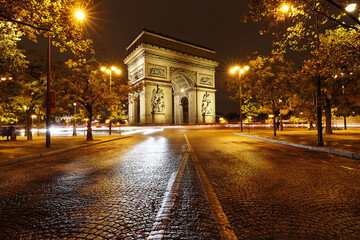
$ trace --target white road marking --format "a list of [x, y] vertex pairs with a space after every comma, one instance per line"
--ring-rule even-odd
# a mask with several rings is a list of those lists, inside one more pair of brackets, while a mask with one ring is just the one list
[[163, 239], [165, 233], [170, 219], [171, 211], [175, 203], [175, 202], [181, 182], [184, 173], [185, 167], [189, 158], [190, 154], [186, 153], [182, 162], [176, 174], [174, 171], [169, 181], [167, 188], [165, 192], [161, 207], [158, 213], [154, 224], [151, 232], [147, 239], [155, 240], [159, 240]]

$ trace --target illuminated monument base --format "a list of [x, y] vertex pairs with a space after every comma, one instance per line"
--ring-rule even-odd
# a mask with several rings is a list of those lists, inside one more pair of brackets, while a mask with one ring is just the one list
[[158, 34], [147, 31], [143, 31], [130, 45], [127, 49], [129, 54], [124, 61], [128, 68], [128, 73], [130, 84], [135, 85], [139, 84], [144, 87], [138, 92], [129, 95], [129, 120], [130, 124], [178, 124], [215, 123], [215, 68], [219, 65], [215, 60], [215, 51]]

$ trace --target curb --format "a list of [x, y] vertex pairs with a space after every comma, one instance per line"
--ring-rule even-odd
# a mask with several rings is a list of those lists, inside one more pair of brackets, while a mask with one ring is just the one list
[[11, 160], [3, 162], [0, 163], [0, 167], [3, 166], [5, 166], [13, 164], [30, 160], [43, 157], [49, 156], [61, 153], [72, 151], [78, 149], [96, 145], [104, 143], [118, 140], [131, 137], [131, 135], [126, 135], [128, 136], [125, 136], [113, 139], [103, 141], [91, 144], [76, 146], [78, 147], [68, 148], [67, 148], [55, 151], [43, 153], [35, 155], [25, 157]]
[[309, 146], [305, 145], [291, 143], [280, 141], [265, 138], [249, 135], [240, 134], [236, 133], [232, 133], [235, 135], [257, 139], [271, 142], [285, 145], [302, 148], [311, 150], [315, 151], [319, 151], [323, 152], [340, 156], [354, 159], [359, 160], [360, 160], [360, 155], [358, 154], [347, 152], [336, 150], [326, 148], [316, 147]]

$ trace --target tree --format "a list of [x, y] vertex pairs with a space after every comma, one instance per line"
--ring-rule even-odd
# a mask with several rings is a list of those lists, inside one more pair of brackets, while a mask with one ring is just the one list
[[350, 107], [349, 112], [352, 107], [360, 106], [359, 99], [360, 96], [359, 87], [358, 71], [360, 63], [358, 59], [359, 55], [360, 43], [358, 39], [358, 34], [356, 30], [350, 29], [339, 28], [334, 30], [328, 30], [319, 36], [321, 44], [316, 52], [313, 53], [318, 57], [306, 60], [303, 67], [304, 73], [312, 75], [319, 74], [322, 80], [322, 90], [323, 94], [326, 98], [325, 114], [326, 118], [326, 126], [325, 133], [332, 134], [331, 121], [332, 108], [344, 109], [346, 107]]
[[24, 51], [18, 48], [18, 43], [21, 39], [22, 33], [18, 29], [14, 23], [8, 22], [0, 22], [0, 76], [4, 77], [8, 77], [12, 75], [16, 75], [20, 73], [24, 70], [26, 66], [29, 62], [26, 60], [26, 56], [24, 55]]
[[[285, 54], [288, 49], [296, 51], [311, 50], [312, 58], [305, 62], [305, 67], [307, 72], [314, 77], [314, 83], [318, 75], [321, 80], [323, 93], [326, 95], [327, 104], [325, 108], [326, 124], [326, 133], [331, 133], [331, 107], [335, 97], [336, 81], [333, 81], [333, 76], [336, 75], [336, 69], [341, 66], [344, 57], [349, 56], [353, 58], [359, 54], [359, 44], [360, 34], [359, 27], [360, 21], [356, 16], [346, 11], [346, 4], [340, 4], [332, 0], [292, 0], [288, 1], [278, 0], [250, 0], [248, 4], [249, 6], [249, 11], [244, 17], [244, 21], [262, 21], [266, 23], [261, 33], [272, 31], [276, 38], [274, 45], [273, 53], [280, 54]], [[323, 30], [333, 28], [338, 28], [335, 30], [327, 30], [324, 34], [320, 34]], [[344, 36], [336, 39], [329, 36]], [[286, 28], [281, 27], [284, 24], [288, 24]], [[337, 67], [332, 69], [330, 65]], [[338, 41], [343, 41], [340, 45]]]
[[25, 67], [28, 63], [25, 58], [24, 51], [19, 49], [17, 44], [21, 36], [26, 37], [31, 40], [36, 42], [39, 36], [49, 37], [53, 40], [52, 44], [59, 48], [61, 52], [65, 51], [69, 48], [76, 56], [81, 56], [83, 52], [93, 52], [91, 39], [83, 39], [82, 27], [75, 15], [75, 11], [81, 9], [85, 9], [92, 4], [92, 0], [59, 0], [55, 1], [41, 0], [35, 0], [31, 1], [25, 0], [10, 1], [6, 0], [0, 0], [0, 51], [0, 74], [16, 74]]
[[1, 5], [0, 12], [0, 20], [5, 21], [9, 21], [17, 24], [19, 31], [31, 40], [36, 41], [38, 35], [48, 36], [49, 33], [55, 46], [59, 47], [60, 51], [64, 51], [68, 48], [75, 54], [79, 54], [83, 52], [92, 50], [92, 41], [88, 39], [83, 39], [81, 24], [77, 21], [75, 14], [77, 10], [84, 10], [92, 4], [92, 0], [60, 0], [56, 1], [38, 0], [29, 1], [25, 0], [10, 1], [6, 0], [0, 0]]
[[121, 116], [124, 112], [123, 105], [121, 101], [125, 99], [131, 89], [129, 86], [122, 83], [120, 79], [114, 79], [114, 86], [112, 89], [112, 94], [109, 96], [109, 86], [102, 73], [99, 68], [98, 63], [93, 59], [88, 60], [84, 59], [80, 59], [76, 61], [72, 60], [67, 61], [66, 64], [68, 68], [67, 72], [64, 71], [64, 76], [58, 80], [55, 84], [56, 89], [60, 96], [61, 101], [60, 105], [65, 109], [74, 107], [71, 105], [75, 102], [80, 104], [80, 113], [84, 112], [84, 113], [88, 120], [87, 123], [87, 140], [93, 140], [92, 133], [91, 122], [94, 117], [103, 114], [105, 110], [111, 107], [112, 111], [112, 118]]
[[288, 100], [292, 113], [299, 118], [305, 118], [308, 123], [308, 128], [309, 130], [313, 129], [313, 123], [316, 119], [316, 112], [314, 107], [314, 103], [316, 88], [315, 83], [313, 80], [313, 75], [309, 74], [302, 68], [298, 68], [294, 73], [291, 78], [290, 83], [291, 87], [290, 91], [291, 93]]
[[[105, 98], [104, 106], [106, 106], [109, 116], [107, 122], [108, 120], [109, 126], [109, 135], [111, 135], [112, 120], [116, 119], [124, 118], [125, 112], [123, 101], [127, 98], [130, 87], [121, 77], [116, 77], [116, 75], [114, 75], [110, 83], [107, 90], [108, 94]], [[103, 78], [107, 80], [107, 74], [106, 76], [104, 72], [103, 74]]]
[[108, 86], [102, 77], [98, 69], [97, 63], [93, 60], [80, 59], [76, 61], [72, 60], [67, 61], [66, 64], [69, 70], [66, 72], [64, 76], [57, 81], [54, 86], [61, 97], [61, 101], [63, 101], [63, 105], [67, 104], [70, 109], [74, 102], [78, 103], [82, 106], [86, 113], [87, 120], [87, 140], [89, 141], [93, 140], [91, 124], [93, 117], [102, 113], [102, 109], [105, 101]]
[[45, 75], [39, 66], [31, 66], [21, 75], [12, 81], [5, 81], [1, 86], [0, 84], [0, 89], [5, 93], [5, 97], [0, 100], [1, 104], [3, 107], [2, 119], [8, 123], [12, 124], [19, 121], [23, 119], [22, 116], [24, 116], [25, 129], [25, 133], [27, 137], [27, 140], [32, 140], [32, 134], [31, 130], [32, 124], [31, 115], [38, 111], [38, 114], [43, 106], [45, 86]]
[[242, 106], [242, 111], [246, 116], [248, 119], [249, 117], [252, 118], [257, 117], [260, 113], [260, 104], [255, 100], [251, 97], [251, 98], [244, 99], [244, 102]]
[[255, 98], [260, 105], [261, 112], [266, 113], [270, 113], [274, 115], [273, 122], [274, 132], [274, 136], [276, 136], [276, 118], [279, 114], [284, 115], [288, 114], [289, 110], [288, 100], [290, 92], [290, 80], [293, 63], [284, 60], [281, 56], [272, 56], [268, 57], [262, 56], [258, 56], [249, 62], [250, 70], [243, 78], [244, 82], [243, 89], [248, 99], [252, 96]]
[[[323, 26], [337, 26], [349, 29], [359, 30], [360, 21], [356, 16], [346, 10], [346, 4], [340, 4], [332, 0], [290, 0], [286, 1], [282, 0], [249, 0], [248, 5], [249, 10], [243, 17], [243, 21], [265, 22], [265, 24], [260, 33], [269, 32], [272, 28], [274, 31], [274, 35], [280, 37], [284, 42], [283, 46], [287, 45], [294, 46], [296, 50], [303, 49], [301, 45], [315, 45], [314, 40], [316, 33], [316, 28], [315, 24], [316, 16], [322, 17], [318, 23]], [[275, 33], [285, 29], [279, 27], [285, 22], [290, 25], [283, 33]], [[303, 43], [302, 40], [309, 40]]]

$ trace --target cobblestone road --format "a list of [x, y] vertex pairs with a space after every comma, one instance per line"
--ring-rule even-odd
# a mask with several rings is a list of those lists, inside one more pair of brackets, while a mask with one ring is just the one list
[[[360, 239], [360, 167], [358, 161], [255, 140], [233, 135], [233, 130], [210, 129], [190, 131], [185, 129], [176, 129], [148, 135], [138, 135], [122, 140], [0, 168], [0, 239], [146, 239], [152, 229], [170, 179], [178, 170], [187, 149], [184, 137], [186, 133], [194, 151], [213, 187], [217, 197], [238, 239]], [[208, 202], [191, 159], [189, 159], [163, 239], [220, 239], [218, 230]]]
[[186, 150], [184, 138], [167, 138], [165, 132], [164, 136], [138, 136], [89, 148], [25, 163], [1, 168], [0, 173], [1, 190], [0, 195], [0, 239], [10, 239], [85, 238], [92, 239], [101, 238], [135, 239], [145, 239], [151, 229], [169, 179], [172, 173], [176, 172]]
[[228, 219], [239, 239], [360, 239], [360, 166], [358, 161], [326, 154], [260, 141], [238, 136], [234, 138], [230, 132], [225, 130], [189, 132], [188, 138], [212, 185]]

